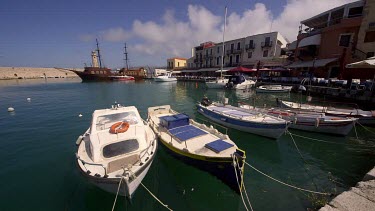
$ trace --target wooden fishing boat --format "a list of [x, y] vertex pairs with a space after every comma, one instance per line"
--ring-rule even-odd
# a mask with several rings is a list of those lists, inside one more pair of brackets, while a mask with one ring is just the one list
[[172, 108], [168, 105], [153, 107], [148, 108], [148, 119], [150, 124], [157, 135], [160, 141], [168, 150], [171, 154], [187, 163], [209, 172], [227, 184], [233, 189], [239, 193], [242, 189], [242, 181], [244, 169], [245, 152], [239, 149], [233, 141], [228, 136], [221, 133], [217, 130], [204, 124], [200, 124], [191, 119], [186, 114], [181, 114], [171, 109]]
[[293, 109], [271, 108], [257, 108], [246, 104], [240, 103], [239, 107], [247, 109], [254, 110], [283, 119], [290, 122], [289, 128], [307, 131], [312, 132], [324, 133], [338, 135], [346, 136], [351, 131], [355, 124], [356, 118], [351, 118], [335, 116], [327, 115], [325, 113], [309, 111], [297, 110]]
[[[119, 195], [125, 196], [130, 199], [139, 185], [147, 173], [155, 157], [157, 146], [157, 138], [149, 124], [142, 120], [135, 106], [123, 107], [116, 105], [109, 109], [94, 110], [92, 117], [91, 125], [87, 131], [77, 139], [78, 150], [76, 154], [78, 167], [81, 173], [89, 182], [106, 191], [115, 194], [119, 191]], [[120, 180], [121, 184], [119, 189]]]
[[288, 122], [282, 119], [266, 114], [256, 111], [237, 107], [216, 102], [211, 102], [207, 103], [207, 99], [203, 99], [202, 102], [198, 103], [197, 106], [198, 112], [211, 120], [224, 126], [251, 133], [258, 135], [275, 139], [279, 138], [286, 130], [288, 127]]

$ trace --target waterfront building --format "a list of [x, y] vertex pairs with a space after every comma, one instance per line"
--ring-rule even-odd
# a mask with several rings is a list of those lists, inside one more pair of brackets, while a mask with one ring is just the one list
[[362, 58], [363, 58], [365, 54], [366, 58], [367, 58], [375, 56], [375, 1], [373, 0], [367, 0], [365, 3], [363, 10], [363, 17], [361, 25], [359, 30], [358, 37], [357, 46], [357, 50], [356, 54], [358, 54]]
[[186, 68], [187, 64], [187, 59], [185, 58], [174, 57], [174, 58], [167, 59], [167, 70], [169, 71], [173, 71], [181, 69]]
[[[245, 66], [251, 68], [255, 68], [258, 63], [261, 63], [263, 67], [275, 67], [282, 66], [286, 63], [286, 58], [281, 58], [285, 53], [284, 49], [288, 42], [279, 32], [271, 32], [269, 33], [258, 34], [227, 41], [226, 40], [224, 48], [224, 67], [228, 67]], [[192, 49], [192, 68], [217, 68], [221, 66], [221, 59], [223, 47], [222, 48], [222, 43], [206, 42], [197, 46]]]
[[361, 60], [366, 57], [366, 53], [362, 52], [359, 48], [363, 46], [362, 42], [363, 38], [359, 35], [360, 29], [364, 19], [364, 7], [367, 2], [362, 0], [343, 5], [324, 12], [305, 20], [301, 21], [297, 40], [294, 45], [290, 45], [290, 51], [293, 51], [293, 55], [294, 63], [286, 67], [296, 69], [291, 73], [295, 75], [308, 75], [308, 73], [313, 73], [315, 77], [328, 78], [334, 78], [342, 76], [346, 64]]

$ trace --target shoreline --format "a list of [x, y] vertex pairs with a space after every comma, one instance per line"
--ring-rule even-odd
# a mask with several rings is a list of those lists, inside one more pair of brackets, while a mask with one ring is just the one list
[[[36, 79], [57, 78], [74, 78], [78, 77], [78, 75], [66, 68], [57, 68], [35, 67], [0, 67], [0, 80], [4, 80], [25, 79]], [[79, 69], [73, 69], [76, 70], [81, 70]]]

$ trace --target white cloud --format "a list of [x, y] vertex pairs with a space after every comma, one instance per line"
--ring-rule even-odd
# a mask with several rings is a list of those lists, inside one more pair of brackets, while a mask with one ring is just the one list
[[[204, 7], [199, 5], [189, 5], [187, 9], [187, 15], [188, 19], [185, 21], [176, 20], [173, 10], [167, 10], [163, 16], [160, 23], [149, 21], [143, 22], [139, 20], [135, 20], [130, 31], [127, 31], [120, 27], [106, 30], [100, 33], [105, 40], [114, 42], [127, 40], [136, 37], [138, 44], [130, 47], [140, 54], [153, 55], [155, 59], [160, 59], [164, 64], [166, 57], [182, 56], [189, 57], [191, 48], [198, 45], [203, 42], [208, 41], [220, 42], [222, 39], [222, 34], [224, 21], [223, 14], [216, 15]], [[254, 5], [249, 5], [249, 9], [240, 14], [232, 12], [228, 8], [228, 13], [226, 33], [226, 40], [239, 38], [254, 34], [265, 33], [270, 31], [272, 25], [272, 31], [278, 31], [289, 40], [292, 41], [296, 39], [299, 23], [303, 20], [330, 9], [355, 0], [288, 0], [282, 12], [276, 16], [262, 3], [257, 3]], [[91, 38], [87, 35], [85, 38]]]

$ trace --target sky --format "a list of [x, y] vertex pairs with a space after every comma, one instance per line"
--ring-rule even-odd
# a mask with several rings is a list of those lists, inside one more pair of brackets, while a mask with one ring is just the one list
[[191, 58], [191, 48], [207, 41], [221, 42], [223, 33], [225, 5], [228, 9], [225, 40], [229, 40], [272, 31], [278, 31], [291, 42], [295, 40], [298, 32], [298, 27], [301, 21], [328, 10], [356, 0], [205, 0], [101, 0], [0, 0], [0, 66], [29, 67], [50, 67], [83, 68], [85, 63], [89, 65], [91, 61], [91, 51], [96, 49], [95, 39], [98, 39], [104, 65], [110, 68], [120, 68], [124, 66], [124, 44], [126, 42], [130, 66], [166, 66], [168, 58], [177, 57]]

